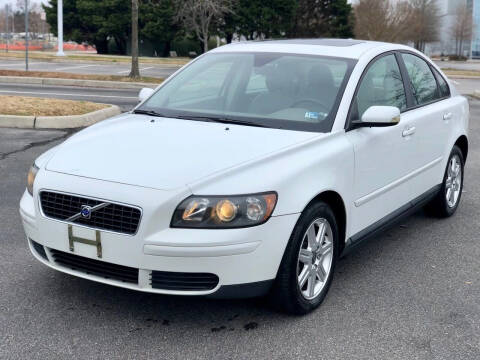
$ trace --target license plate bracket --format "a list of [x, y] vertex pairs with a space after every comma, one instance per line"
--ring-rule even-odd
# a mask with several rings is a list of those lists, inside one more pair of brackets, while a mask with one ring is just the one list
[[97, 256], [98, 258], [102, 258], [102, 250], [101, 235], [99, 230], [95, 230], [95, 240], [87, 239], [76, 236], [73, 235], [73, 227], [69, 223], [68, 228], [68, 233], [69, 245], [70, 251], [74, 252], [74, 244], [75, 242], [89, 245], [95, 246], [97, 251]]

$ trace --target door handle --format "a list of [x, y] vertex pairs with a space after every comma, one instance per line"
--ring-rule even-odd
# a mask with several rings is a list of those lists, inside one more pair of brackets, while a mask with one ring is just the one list
[[403, 130], [402, 135], [404, 137], [406, 137], [414, 134], [416, 130], [416, 128], [412, 126], [410, 127], [409, 127]]
[[446, 113], [443, 115], [443, 120], [448, 121], [446, 120], [450, 120], [452, 117], [452, 113], [450, 112]]

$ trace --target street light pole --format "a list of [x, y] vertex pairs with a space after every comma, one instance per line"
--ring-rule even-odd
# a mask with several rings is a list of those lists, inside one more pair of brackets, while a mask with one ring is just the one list
[[8, 54], [9, 41], [9, 37], [10, 33], [9, 28], [9, 6], [10, 5], [6, 4], [6, 51]]
[[25, 46], [26, 50], [25, 57], [25, 61], [26, 71], [29, 71], [28, 55], [29, 55], [28, 51], [29, 43], [29, 36], [28, 31], [29, 33], [28, 24], [28, 12], [29, 14], [28, 5], [28, 0], [25, 0]]
[[58, 0], [57, 5], [57, 13], [58, 37], [58, 51], [56, 55], [59, 56], [65, 56], [65, 54], [63, 48], [63, 0]]

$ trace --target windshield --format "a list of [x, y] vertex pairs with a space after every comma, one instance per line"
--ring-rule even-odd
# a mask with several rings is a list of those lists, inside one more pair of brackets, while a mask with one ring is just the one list
[[349, 59], [305, 55], [270, 53], [212, 53], [202, 57], [192, 63], [170, 80], [136, 110], [155, 112], [163, 116], [210, 121], [235, 122], [252, 125], [296, 130], [330, 132], [340, 99], [354, 63]]

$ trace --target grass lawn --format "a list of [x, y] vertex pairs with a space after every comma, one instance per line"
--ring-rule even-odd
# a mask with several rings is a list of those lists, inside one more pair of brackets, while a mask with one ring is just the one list
[[0, 114], [5, 115], [36, 116], [52, 116], [75, 115], [80, 115], [95, 111], [109, 107], [107, 104], [101, 104], [83, 101], [76, 101], [56, 99], [44, 98], [13, 96], [0, 96]]
[[160, 84], [163, 80], [162, 78], [148, 77], [142, 77], [138, 79], [134, 80], [127, 76], [107, 75], [79, 74], [77, 74], [58, 72], [29, 71], [9, 70], [0, 70], [0, 76], [12, 76], [29, 77], [52, 78], [70, 79], [89, 80], [113, 81], [128, 82], [142, 82], [156, 84]]
[[479, 76], [480, 78], [480, 71], [470, 70], [463, 70], [459, 69], [445, 68], [446, 69], [442, 69], [444, 73], [448, 76], [448, 75], [469, 76]]

